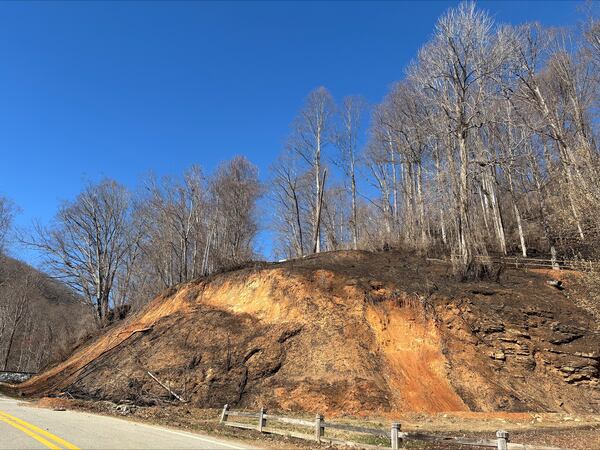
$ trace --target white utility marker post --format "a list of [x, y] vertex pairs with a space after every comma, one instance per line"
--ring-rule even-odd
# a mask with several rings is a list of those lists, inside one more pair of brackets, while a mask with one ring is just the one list
[[261, 408], [259, 412], [258, 423], [258, 431], [262, 433], [263, 431], [263, 427], [267, 426], [266, 425], [265, 411], [264, 408]]
[[394, 450], [398, 450], [400, 446], [401, 442], [400, 433], [401, 425], [397, 422], [393, 422], [391, 425], [391, 448]]
[[228, 404], [225, 404], [222, 412], [220, 422], [222, 423], [226, 421], [227, 421], [228, 416], [229, 406]]
[[508, 450], [509, 433], [507, 431], [501, 430], [496, 431], [497, 443], [498, 447], [497, 445], [498, 450]]
[[321, 442], [321, 437], [324, 436], [325, 429], [324, 424], [324, 419], [323, 415], [319, 414], [317, 414], [315, 420], [315, 439], [317, 442]]

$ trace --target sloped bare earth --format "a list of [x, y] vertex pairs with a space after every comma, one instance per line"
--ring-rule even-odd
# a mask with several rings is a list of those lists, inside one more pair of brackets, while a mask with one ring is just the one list
[[146, 374], [148, 370], [197, 407], [219, 407], [226, 403], [237, 406], [318, 412], [331, 416], [342, 414], [392, 416], [400, 412], [482, 411], [600, 411], [598, 381], [600, 337], [596, 334], [592, 316], [559, 291], [546, 284], [547, 275], [508, 270], [499, 283], [456, 283], [446, 266], [399, 253], [337, 252], [278, 264], [265, 264], [188, 283], [154, 300], [145, 311], [108, 331], [103, 337], [80, 348], [67, 361], [13, 389], [27, 395], [47, 395], [68, 392], [71, 396], [151, 404], [168, 394]]

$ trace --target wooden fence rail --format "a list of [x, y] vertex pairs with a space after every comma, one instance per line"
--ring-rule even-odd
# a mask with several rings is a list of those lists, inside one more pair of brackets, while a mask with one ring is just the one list
[[[520, 256], [494, 256], [476, 255], [472, 258], [489, 263], [496, 263], [509, 265], [513, 265], [517, 268], [521, 267], [524, 268], [528, 267], [533, 268], [548, 268], [571, 269], [586, 271], [600, 271], [600, 261], [580, 260], [565, 260], [555, 259], [557, 260], [538, 258], [528, 258]], [[429, 257], [425, 260], [439, 262], [450, 262], [455, 258], [460, 258], [461, 255], [451, 254], [448, 259], [432, 258]]]
[[[264, 408], [260, 409], [258, 413], [235, 411], [230, 410], [229, 405], [224, 405], [221, 416], [221, 424], [232, 427], [254, 430], [264, 433], [269, 433], [309, 440], [313, 440], [320, 443], [338, 444], [371, 449], [390, 449], [397, 450], [408, 440], [451, 443], [459, 445], [482, 447], [503, 450], [568, 450], [559, 448], [527, 445], [509, 442], [509, 432], [502, 430], [497, 430], [495, 439], [476, 439], [445, 436], [415, 432], [401, 432], [401, 426], [399, 422], [392, 422], [389, 432], [384, 430], [337, 423], [326, 422], [322, 414], [317, 414], [314, 421], [267, 414]], [[325, 435], [325, 429], [338, 430], [365, 434], [386, 440], [391, 443], [389, 447], [361, 443], [354, 441], [339, 439]], [[283, 430], [267, 425], [268, 421], [281, 423], [301, 428], [307, 428], [310, 430], [305, 433], [288, 430]], [[248, 419], [256, 419], [256, 424], [230, 421], [228, 417], [240, 417]]]

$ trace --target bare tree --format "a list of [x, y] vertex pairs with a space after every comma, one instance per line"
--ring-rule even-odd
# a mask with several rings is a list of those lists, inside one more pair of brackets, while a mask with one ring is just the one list
[[194, 166], [184, 174], [182, 181], [168, 176], [159, 181], [151, 176], [145, 183], [145, 192], [135, 203], [137, 225], [142, 227], [141, 249], [145, 259], [144, 264], [150, 266], [160, 283], [160, 288], [165, 288], [181, 282], [187, 281], [201, 274], [202, 259], [207, 240], [209, 211], [208, 198], [208, 188], [200, 166]]
[[303, 256], [307, 251], [307, 232], [310, 236], [310, 223], [307, 219], [310, 213], [307, 209], [307, 197], [309, 193], [310, 181], [306, 172], [300, 174], [296, 152], [285, 150], [271, 167], [272, 180], [271, 185], [271, 197], [274, 207], [275, 214], [273, 218], [273, 224], [279, 240], [279, 251], [287, 258]]
[[15, 208], [14, 204], [8, 199], [6, 197], [0, 196], [0, 254], [4, 251], [8, 235], [11, 229], [13, 218], [14, 218]]
[[[351, 248], [355, 249], [359, 247], [354, 245], [354, 231], [353, 222], [352, 195], [344, 184], [336, 184], [330, 183], [324, 194], [325, 197], [323, 213], [323, 228], [324, 248], [328, 251], [338, 250]], [[358, 221], [358, 212], [356, 207], [356, 221]]]
[[396, 198], [394, 195], [394, 175], [395, 164], [388, 159], [388, 148], [375, 142], [366, 147], [364, 158], [364, 163], [369, 172], [373, 187], [379, 192], [379, 197], [371, 200], [371, 204], [378, 213], [382, 220], [379, 226], [383, 229], [379, 234], [381, 238], [381, 244], [393, 242], [396, 236], [396, 227], [397, 225], [394, 214], [395, 210], [393, 202]]
[[423, 172], [424, 161], [432, 149], [431, 128], [429, 121], [429, 112], [423, 98], [415, 85], [406, 81], [396, 85], [389, 94], [388, 107], [392, 110], [387, 115], [389, 121], [388, 126], [392, 129], [396, 147], [403, 169], [402, 174], [405, 214], [409, 220], [405, 222], [405, 237], [407, 242], [419, 242], [421, 248], [426, 247], [427, 233], [425, 214]]
[[560, 182], [567, 197], [571, 214], [570, 219], [574, 224], [581, 240], [585, 240], [584, 225], [581, 214], [592, 205], [597, 204], [600, 199], [596, 185], [592, 180], [597, 179], [594, 145], [591, 134], [590, 120], [587, 114], [597, 85], [590, 76], [588, 61], [577, 60], [577, 55], [569, 54], [565, 47], [567, 39], [561, 31], [548, 32], [537, 25], [527, 25], [517, 29], [517, 33], [513, 45], [518, 58], [513, 73], [516, 79], [516, 86], [513, 91], [512, 100], [521, 119], [532, 131], [545, 137], [551, 141], [556, 149], [562, 175]]
[[339, 113], [339, 121], [335, 137], [335, 142], [339, 150], [339, 157], [337, 161], [350, 185], [351, 199], [351, 216], [350, 225], [352, 232], [353, 249], [357, 249], [359, 236], [358, 232], [357, 195], [357, 165], [358, 151], [361, 128], [363, 117], [366, 111], [366, 102], [362, 97], [354, 96], [343, 98]]
[[600, 64], [600, 20], [590, 17], [588, 25], [585, 31], [585, 35], [588, 42], [592, 49], [593, 53], [595, 59], [597, 64]]
[[305, 161], [313, 175], [314, 183], [312, 209], [312, 252], [321, 252], [321, 232], [320, 228], [324, 185], [324, 167], [322, 161], [322, 156], [325, 146], [332, 140], [332, 118], [334, 111], [334, 104], [330, 93], [322, 86], [310, 92], [305, 104], [295, 121], [295, 128], [289, 144]]
[[115, 279], [136, 242], [134, 231], [131, 227], [129, 194], [125, 188], [112, 180], [106, 179], [97, 184], [91, 184], [71, 202], [65, 202], [57, 214], [53, 225], [47, 228], [36, 224], [34, 237], [26, 243], [42, 252], [46, 266], [52, 275], [72, 287], [94, 307], [98, 321], [105, 324], [113, 298]]
[[[2, 299], [2, 305], [0, 309], [0, 341], [6, 342], [3, 361], [3, 370], [8, 370], [10, 360], [14, 350], [15, 338], [31, 314], [29, 302], [36, 287], [36, 281], [34, 273], [30, 273], [17, 283], [16, 280], [10, 280], [10, 289], [4, 289], [2, 293], [6, 297], [13, 297]], [[5, 334], [6, 339], [2, 339]]]
[[213, 267], [220, 268], [234, 266], [251, 260], [253, 256], [253, 242], [258, 230], [256, 214], [256, 203], [262, 192], [262, 187], [258, 177], [258, 169], [244, 157], [238, 156], [233, 159], [220, 165], [215, 174], [210, 180], [212, 233], [211, 246], [214, 257]]
[[[451, 9], [437, 21], [433, 39], [421, 49], [416, 63], [411, 67], [410, 76], [414, 83], [422, 88], [432, 112], [439, 111], [437, 116], [445, 125], [452, 142], [457, 147], [457, 163], [458, 171], [456, 183], [458, 189], [456, 194], [458, 213], [457, 217], [458, 231], [457, 239], [458, 249], [463, 265], [469, 265], [472, 254], [477, 251], [478, 244], [472, 227], [471, 206], [471, 179], [470, 172], [475, 154], [474, 143], [477, 129], [486, 123], [486, 107], [493, 92], [489, 89], [508, 58], [508, 51], [502, 33], [495, 30], [493, 21], [487, 13], [477, 10], [474, 3], [462, 3], [455, 9]], [[452, 148], [447, 148], [448, 160], [454, 160], [455, 156]]]

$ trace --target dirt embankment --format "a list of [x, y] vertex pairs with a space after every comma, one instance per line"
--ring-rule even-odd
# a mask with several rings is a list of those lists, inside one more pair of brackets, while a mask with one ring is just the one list
[[398, 253], [334, 252], [297, 261], [257, 266], [185, 284], [149, 304], [145, 311], [112, 328], [104, 336], [78, 349], [67, 361], [13, 389], [28, 395], [67, 393], [71, 396], [150, 404], [168, 394], [146, 374], [148, 370], [194, 405], [217, 408], [225, 403], [238, 406], [318, 412], [331, 416], [343, 414], [391, 416], [399, 412], [480, 411], [600, 411], [598, 381], [600, 337], [594, 330], [592, 315], [574, 305], [563, 292], [549, 286], [546, 275], [507, 270], [500, 283], [456, 283], [445, 266]]

